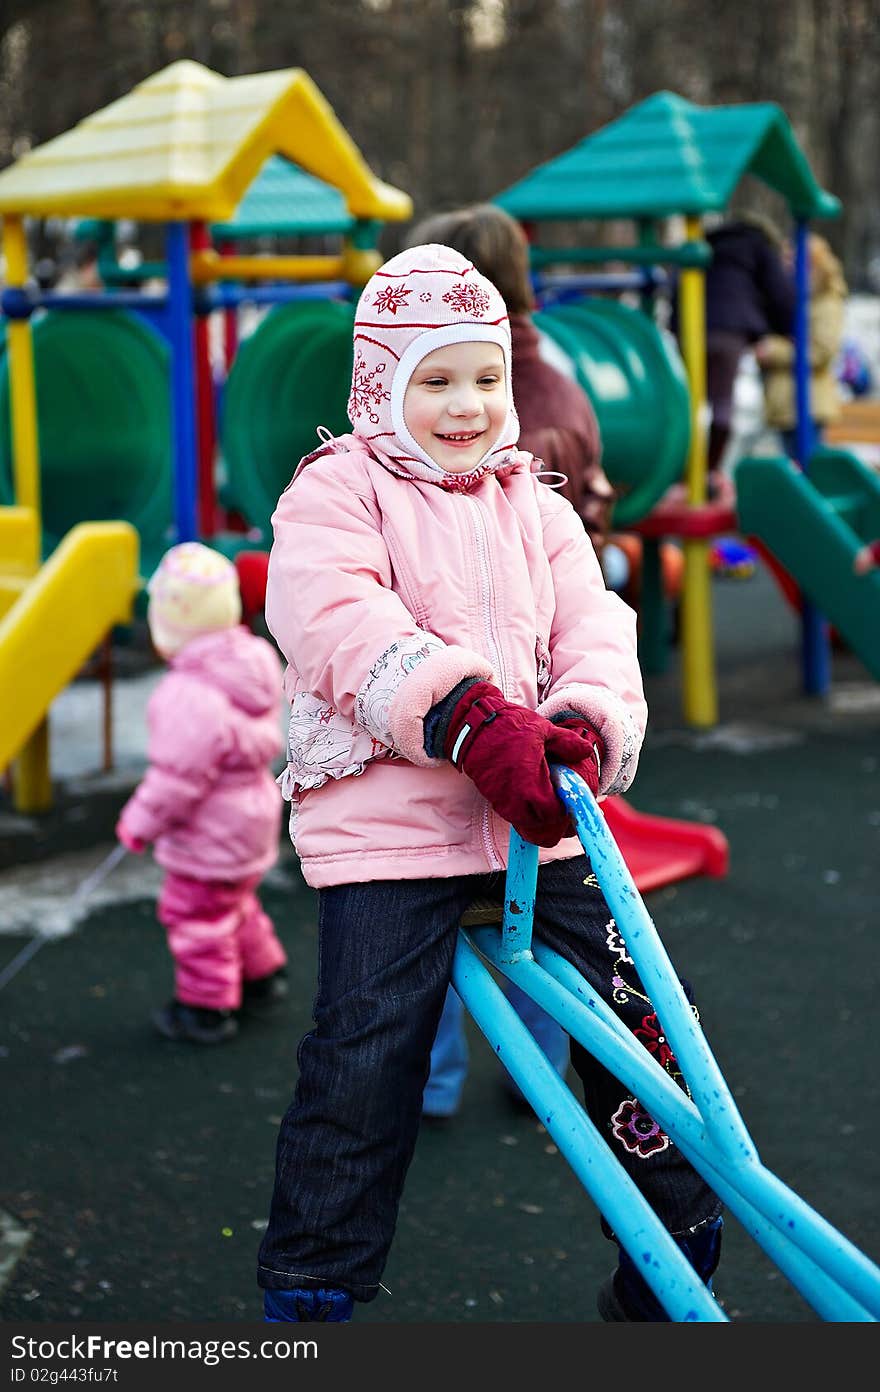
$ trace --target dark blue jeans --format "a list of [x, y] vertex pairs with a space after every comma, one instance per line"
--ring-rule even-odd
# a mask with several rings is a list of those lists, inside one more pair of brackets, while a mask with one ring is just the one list
[[[395, 1229], [402, 1188], [415, 1146], [433, 1042], [449, 983], [459, 919], [475, 898], [503, 894], [502, 874], [349, 884], [319, 891], [319, 976], [313, 1027], [298, 1049], [299, 1080], [279, 1132], [274, 1190], [268, 1226], [259, 1251], [258, 1284], [265, 1289], [286, 1289], [310, 1284], [345, 1289], [361, 1302], [375, 1298]], [[585, 856], [540, 868], [534, 932], [578, 969], [682, 1086], [683, 1082]], [[585, 1102], [591, 1117], [670, 1232], [683, 1233], [716, 1217], [722, 1209], [717, 1197], [619, 1082], [572, 1040], [572, 1062], [583, 1083]]]

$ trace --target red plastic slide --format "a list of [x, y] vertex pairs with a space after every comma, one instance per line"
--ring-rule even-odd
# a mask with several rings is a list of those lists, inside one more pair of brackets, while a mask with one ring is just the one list
[[620, 796], [612, 796], [600, 804], [608, 824], [638, 890], [642, 893], [697, 875], [724, 877], [729, 869], [729, 842], [717, 827], [637, 812]]

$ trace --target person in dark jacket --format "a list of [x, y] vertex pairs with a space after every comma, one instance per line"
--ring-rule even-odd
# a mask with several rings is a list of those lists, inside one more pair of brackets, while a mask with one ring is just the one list
[[734, 384], [741, 357], [750, 346], [769, 334], [790, 336], [794, 330], [795, 282], [783, 256], [782, 239], [769, 222], [755, 214], [722, 223], [705, 236], [714, 254], [705, 275], [707, 397], [712, 410], [707, 461], [711, 497], [731, 433]]

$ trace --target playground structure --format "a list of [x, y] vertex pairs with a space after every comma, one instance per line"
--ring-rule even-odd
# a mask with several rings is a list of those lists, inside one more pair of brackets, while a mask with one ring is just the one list
[[[409, 197], [376, 178], [310, 78], [298, 69], [227, 79], [184, 60], [164, 69], [72, 130], [23, 157], [0, 175], [6, 281], [1, 304], [7, 322], [5, 354], [10, 428], [8, 517], [0, 525], [0, 571], [7, 608], [0, 629], [0, 653], [16, 651], [28, 668], [0, 696], [0, 727], [20, 732], [0, 763], [12, 759], [15, 803], [20, 811], [43, 811], [53, 803], [48, 758], [47, 712], [52, 700], [88, 657], [102, 635], [67, 619], [64, 585], [49, 585], [39, 606], [32, 599], [46, 554], [72, 585], [84, 587], [105, 562], [89, 545], [55, 549], [68, 527], [92, 517], [43, 517], [40, 438], [47, 398], [40, 370], [56, 359], [50, 403], [62, 472], [66, 472], [79, 409], [94, 412], [103, 427], [98, 460], [80, 458], [83, 476], [95, 484], [80, 491], [87, 509], [126, 504], [159, 526], [164, 511], [163, 436], [172, 448], [173, 521], [166, 531], [148, 539], [160, 548], [198, 536], [199, 488], [202, 484], [202, 519], [211, 512], [214, 482], [198, 466], [193, 324], [195, 302], [229, 308], [245, 297], [279, 300], [315, 284], [362, 284], [382, 260], [374, 246], [381, 220], [409, 217]], [[29, 287], [24, 217], [51, 214], [160, 223], [165, 226], [167, 290], [155, 296], [123, 289], [68, 295], [36, 292]], [[256, 174], [270, 156], [283, 156], [343, 193], [353, 224], [339, 256], [221, 257], [210, 245], [209, 223], [230, 220]], [[54, 631], [54, 681], [43, 680], [38, 670], [46, 655], [42, 644], [21, 644], [21, 633], [31, 632], [34, 612]], [[104, 631], [131, 617], [132, 603], [140, 588], [136, 560], [125, 613], [116, 607]], [[116, 373], [118, 416], [107, 429], [106, 375]], [[24, 686], [33, 699], [24, 733], [12, 716]], [[52, 311], [79, 316], [73, 338], [54, 322]], [[74, 345], [79, 330], [88, 355], [84, 364]], [[241, 280], [264, 282], [261, 292], [241, 289]], [[131, 470], [126, 447], [138, 463]]]
[[[178, 63], [0, 176], [0, 204], [11, 240], [22, 211], [63, 209], [101, 217], [94, 227], [105, 291], [97, 295], [25, 295], [15, 283], [2, 300], [10, 321], [9, 350], [0, 363], [0, 418], [13, 417], [10, 457], [5, 462], [0, 431], [0, 497], [15, 502], [40, 492], [35, 460], [38, 433], [45, 502], [40, 511], [43, 556], [82, 520], [118, 517], [138, 527], [142, 573], [149, 574], [168, 543], [195, 535], [233, 556], [243, 547], [268, 547], [270, 515], [296, 460], [313, 446], [316, 426], [345, 431], [354, 289], [380, 261], [374, 246], [381, 218], [407, 216], [409, 199], [375, 180], [309, 80], [298, 72], [227, 81], [192, 63]], [[539, 329], [567, 358], [598, 413], [606, 471], [619, 493], [613, 524], [641, 535], [644, 553], [639, 652], [645, 672], [663, 670], [669, 650], [659, 546], [667, 536], [683, 541], [685, 573], [681, 638], [685, 716], [693, 725], [716, 724], [708, 544], [712, 537], [745, 527], [731, 507], [706, 501], [702, 272], [711, 252], [699, 235], [699, 212], [724, 207], [743, 172], [753, 172], [785, 196], [793, 210], [832, 215], [838, 204], [818, 189], [784, 117], [776, 106], [699, 108], [661, 92], [497, 197], [532, 232], [541, 219], [632, 216], [639, 236], [632, 247], [551, 250], [533, 245]], [[113, 157], [98, 166], [94, 189], [70, 188], [69, 162], [83, 153], [139, 141], [144, 114], [165, 124], [181, 102], [221, 123], [227, 142], [170, 196], [164, 188], [129, 187]], [[659, 824], [640, 837], [625, 806], [612, 799], [607, 806], [641, 889], [691, 873], [725, 874], [726, 854], [720, 832], [668, 822], [665, 853]], [[141, 219], [167, 222], [167, 260], [126, 270], [114, 259], [112, 218], [137, 213]], [[345, 237], [339, 256], [239, 256], [235, 245], [241, 237], [307, 231]], [[679, 268], [683, 359], [654, 321], [654, 299], [671, 266]], [[208, 349], [208, 317], [219, 309], [224, 321], [225, 379], [217, 392]], [[680, 247], [657, 245], [655, 222], [674, 209], [685, 212], [689, 235]], [[633, 267], [622, 272], [554, 275], [547, 270], [563, 255], [567, 266], [615, 260]], [[31, 321], [41, 409], [35, 415], [20, 336]], [[21, 810], [47, 806], [52, 792], [44, 769], [36, 792], [18, 778], [15, 793]], [[236, 314], [242, 301], [275, 306], [241, 343]], [[246, 96], [251, 123], [244, 137], [222, 125]], [[123, 287], [153, 274], [168, 284], [167, 294], [135, 293]], [[610, 297], [636, 289], [638, 310]], [[804, 604], [804, 634], [821, 635]], [[671, 495], [686, 469], [686, 499]], [[223, 507], [238, 527], [223, 532]], [[756, 539], [765, 519], [748, 524]]]
[[[714, 537], [732, 532], [753, 533], [771, 553], [780, 533], [779, 521], [767, 523], [767, 509], [750, 502], [748, 519], [733, 507], [707, 500], [704, 271], [712, 251], [700, 236], [703, 215], [724, 210], [744, 174], [755, 177], [782, 196], [795, 223], [797, 302], [795, 344], [799, 455], [804, 481], [812, 476], [812, 442], [810, 437], [807, 240], [810, 219], [836, 217], [840, 202], [818, 186], [784, 112], [772, 102], [701, 108], [670, 92], [658, 92], [498, 195], [494, 200], [529, 227], [534, 242], [536, 224], [547, 221], [631, 219], [638, 232], [632, 247], [552, 249], [533, 244], [532, 257], [540, 288], [545, 268], [561, 262], [570, 265], [615, 261], [646, 268], [679, 266], [679, 323], [690, 396], [691, 432], [683, 497], [671, 492], [628, 524], [644, 541], [644, 572], [641, 609], [641, 659], [646, 673], [665, 667], [667, 643], [659, 555], [660, 541], [668, 536], [682, 541], [685, 563], [681, 611], [682, 688], [685, 719], [694, 726], [711, 727], [718, 722], [712, 626], [709, 547]], [[791, 572], [801, 589], [803, 687], [806, 694], [825, 694], [829, 684], [829, 650], [821, 567], [809, 564]], [[872, 521], [872, 483], [863, 464], [849, 456], [866, 505], [836, 514], [846, 527], [849, 558], [868, 537], [864, 530]], [[554, 296], [599, 288], [597, 277], [569, 272], [543, 281]], [[685, 218], [685, 240], [676, 247], [657, 246], [655, 222], [674, 215]], [[813, 492], [805, 481], [805, 508], [833, 524], [835, 494]], [[658, 280], [643, 274], [632, 281], [649, 311]], [[876, 672], [877, 642], [856, 649], [871, 671]], [[770, 478], [769, 472], [752, 470], [749, 498]], [[592, 390], [588, 374], [579, 374], [587, 391]], [[791, 468], [787, 460], [778, 460], [778, 469]]]
[[880, 1315], [880, 1271], [860, 1250], [764, 1166], [601, 811], [583, 781], [569, 769], [558, 767], [553, 775], [627, 948], [689, 1089], [685, 1094], [666, 1072], [657, 1056], [641, 1045], [567, 961], [532, 938], [539, 850], [512, 831], [500, 931], [478, 912], [463, 921], [453, 967], [453, 983], [476, 1022], [673, 1322], [727, 1322], [727, 1317], [614, 1156], [608, 1144], [542, 1052], [492, 976], [487, 963], [523, 989], [631, 1090], [646, 1135], [654, 1136], [659, 1124], [752, 1237], [825, 1321], [875, 1323]]
[[[119, 103], [105, 112], [0, 175], [0, 199], [8, 273], [8, 407], [12, 422], [14, 502], [0, 509], [0, 588], [7, 614], [0, 627], [0, 688], [27, 716], [17, 725], [0, 696], [0, 762], [19, 757], [19, 806], [30, 811], [45, 805], [48, 764], [45, 715], [55, 696], [113, 625], [127, 621], [138, 586], [140, 528], [160, 547], [196, 534], [222, 545], [216, 523], [201, 370], [205, 344], [189, 335], [197, 305], [229, 314], [241, 300], [260, 297], [236, 282], [291, 277], [290, 292], [309, 286], [317, 298], [276, 308], [239, 349], [230, 318], [221, 441], [232, 496], [258, 534], [318, 424], [343, 430], [351, 347], [351, 307], [344, 294], [371, 273], [378, 254], [353, 242], [342, 258], [265, 259], [232, 256], [230, 226], [247, 226], [241, 196], [267, 152], [284, 154], [343, 191], [363, 241], [375, 236], [377, 219], [408, 216], [407, 197], [374, 181], [303, 73], [224, 80], [192, 64], [177, 64], [134, 90], [160, 121], [182, 103], [234, 131], [219, 161], [169, 191], [155, 168], [142, 188], [128, 185], [134, 131]], [[638, 1194], [623, 1181], [580, 1108], [528, 1038], [473, 949], [525, 988], [635, 1091], [824, 1319], [868, 1320], [880, 1313], [878, 1273], [856, 1249], [763, 1169], [672, 976], [638, 894], [687, 873], [725, 874], [727, 847], [720, 831], [636, 815], [618, 798], [598, 807], [573, 777], [561, 776], [561, 791], [685, 1071], [695, 1100], [687, 1098], [563, 965], [530, 944], [530, 915], [511, 916], [511, 904], [534, 904], [535, 849], [512, 837], [501, 951], [490, 929], [465, 930], [456, 955], [455, 983], [474, 1017], [629, 1250], [646, 1260], [646, 1278], [675, 1320], [725, 1320]], [[681, 362], [646, 314], [604, 299], [588, 304], [558, 300], [542, 308], [539, 327], [569, 353], [597, 408], [610, 476], [622, 486], [617, 523], [636, 524], [679, 477], [687, 456], [697, 494], [701, 414]], [[123, 216], [166, 223], [168, 293], [149, 297], [123, 290], [65, 298], [27, 294], [22, 216], [52, 210], [109, 220]], [[41, 503], [37, 421], [43, 422], [45, 381], [62, 395], [48, 417], [57, 422], [59, 459], [73, 442], [62, 431], [82, 392], [90, 412], [104, 413], [97, 369], [125, 372], [125, 342], [132, 376], [113, 389], [132, 409], [110, 426], [143, 463], [132, 494], [120, 480], [120, 453], [107, 455], [71, 507], [133, 506], [139, 521], [78, 521]], [[84, 190], [73, 137], [83, 133], [123, 161]], [[630, 259], [648, 268], [637, 279], [647, 294], [660, 249], [644, 242]], [[81, 328], [90, 370], [76, 377], [77, 358], [61, 324]], [[695, 234], [679, 255], [687, 277], [704, 254]], [[29, 329], [37, 309], [50, 311], [33, 326], [41, 404], [37, 414]], [[276, 283], [264, 285], [266, 303], [287, 299]], [[224, 255], [211, 255], [218, 225], [226, 232]], [[340, 395], [317, 399], [320, 382], [332, 382]], [[699, 295], [693, 284], [686, 300], [693, 318]], [[107, 285], [125, 283], [107, 262]], [[678, 860], [663, 835], [678, 834]]]
[[[269, 517], [297, 459], [311, 448], [318, 423], [337, 433], [348, 428], [345, 406], [351, 363], [351, 282], [367, 277], [379, 257], [352, 244], [341, 258], [245, 258], [231, 254], [238, 236], [311, 228], [374, 240], [378, 223], [352, 212], [405, 216], [409, 201], [367, 181], [346, 145], [345, 196], [273, 155], [224, 222], [192, 215], [217, 211], [216, 167], [204, 174], [202, 185], [179, 190], [178, 209], [190, 213], [190, 259], [169, 228], [167, 261], [126, 271], [113, 259], [111, 215], [169, 216], [168, 199], [153, 189], [116, 187], [112, 168], [95, 194], [78, 190], [72, 211], [102, 213], [98, 267], [110, 288], [156, 273], [169, 281], [167, 297], [111, 290], [99, 296], [40, 296], [48, 312], [34, 327], [33, 339], [41, 390], [40, 432], [47, 500], [43, 525], [43, 550], [50, 551], [70, 526], [104, 508], [137, 523], [146, 573], [171, 541], [196, 534], [232, 554], [243, 546], [268, 546]], [[554, 290], [548, 284], [538, 325], [567, 354], [593, 401], [602, 432], [605, 469], [621, 493], [615, 511], [616, 526], [635, 525], [681, 476], [693, 434], [687, 377], [677, 350], [648, 314], [607, 298], [586, 299], [568, 283]], [[648, 889], [689, 874], [726, 874], [727, 842], [717, 829], [657, 818], [643, 820], [619, 799], [605, 805], [640, 888]], [[209, 96], [219, 106], [230, 85], [192, 64], [175, 64], [112, 107], [111, 128], [137, 132], [143, 104], [162, 120], [177, 99]], [[106, 139], [107, 112], [33, 155], [50, 170]], [[222, 389], [222, 427], [217, 431], [207, 332], [208, 314], [219, 307], [224, 313], [227, 376]], [[659, 277], [643, 244], [637, 275], [593, 278], [605, 293], [638, 283], [650, 308], [649, 289]], [[248, 530], [225, 536], [218, 529], [216, 474], [218, 435], [226, 496]], [[240, 346], [233, 315], [244, 297], [276, 306]], [[293, 90], [322, 121], [321, 134], [337, 156], [341, 135], [299, 74]], [[247, 81], [265, 146], [291, 151], [275, 130], [276, 111], [263, 109]], [[17, 208], [33, 182], [17, 166], [0, 180], [0, 210], [8, 176]], [[10, 351], [8, 381], [0, 374], [0, 416], [13, 405], [14, 354]], [[231, 278], [270, 277], [277, 283], [241, 290], [229, 283]], [[314, 158], [311, 169], [340, 176], [339, 161]], [[3, 302], [13, 315], [34, 310], [13, 293]], [[688, 247], [666, 259], [700, 260], [706, 249]], [[195, 353], [191, 362], [187, 339], [192, 310], [195, 314]], [[40, 207], [55, 208], [43, 177], [40, 181]], [[276, 102], [279, 90], [277, 75], [267, 75]], [[298, 206], [285, 222], [278, 208]], [[281, 275], [297, 277], [297, 284], [277, 284]], [[643, 622], [643, 633], [657, 632], [660, 625]], [[172, 489], [176, 530], [169, 527]], [[167, 319], [165, 337], [151, 326]], [[209, 294], [210, 280], [225, 277]], [[348, 270], [347, 280], [327, 279]]]
[[[376, 263], [377, 218], [408, 215], [407, 196], [370, 182], [345, 136], [343, 158], [321, 160], [298, 145], [300, 164], [310, 153], [314, 177], [273, 154], [233, 210], [220, 219], [190, 218], [190, 275], [171, 276], [172, 260], [127, 271], [117, 266], [105, 243], [98, 261], [108, 287], [155, 272], [169, 278], [168, 300], [114, 290], [101, 296], [101, 316], [87, 296], [41, 297], [49, 313], [34, 326], [45, 498], [44, 552], [72, 525], [95, 515], [101, 499], [138, 527], [146, 573], [171, 540], [195, 534], [224, 550], [269, 545], [269, 516], [296, 460], [312, 446], [319, 423], [334, 432], [348, 429], [345, 405], [351, 357], [352, 291]], [[684, 717], [698, 727], [718, 723], [713, 660], [709, 548], [714, 537], [745, 528], [733, 508], [705, 499], [705, 389], [702, 273], [712, 252], [700, 236], [701, 214], [724, 208], [741, 177], [750, 172], [785, 197], [804, 234], [808, 216], [834, 216], [838, 202], [818, 188], [782, 111], [772, 104], [701, 109], [670, 93], [658, 93], [495, 198], [534, 233], [539, 222], [580, 217], [633, 219], [638, 236], [632, 247], [533, 248], [540, 330], [562, 350], [594, 404], [602, 432], [605, 468], [619, 495], [613, 525], [641, 536], [645, 560], [640, 613], [640, 655], [645, 673], [664, 670], [669, 646], [659, 548], [667, 536], [682, 541], [685, 561], [681, 638]], [[234, 254], [240, 236], [304, 230], [335, 232], [347, 238], [342, 257], [243, 257]], [[174, 64], [111, 107], [114, 127], [135, 119], [142, 99], [179, 94], [208, 80], [215, 105], [225, 81], [192, 64]], [[195, 316], [195, 348], [188, 379], [197, 404], [195, 423], [184, 401], [186, 354], [150, 326], [168, 316], [177, 296]], [[671, 266], [679, 269], [683, 359], [654, 322], [654, 299]], [[806, 690], [823, 690], [828, 680], [821, 664], [822, 626], [807, 604], [803, 611]], [[342, 137], [302, 73], [293, 85], [326, 145]], [[216, 393], [208, 352], [208, 318], [218, 308], [224, 317], [226, 379]], [[240, 345], [235, 308], [244, 299], [276, 306]], [[658, 245], [655, 224], [675, 211], [686, 217], [687, 237], [680, 246]], [[576, 275], [570, 268], [611, 259], [632, 270]], [[8, 385], [0, 359], [0, 419], [10, 410], [11, 360]], [[122, 192], [102, 203], [107, 216], [133, 211]], [[110, 428], [70, 431], [76, 411]], [[108, 126], [100, 112], [61, 142], [91, 128], [98, 137]], [[640, 310], [608, 297], [629, 289], [640, 294]], [[221, 501], [243, 530], [224, 535], [218, 475]], [[70, 447], [71, 434], [88, 447], [89, 459]], [[805, 325], [806, 282], [803, 276], [799, 321]], [[16, 166], [0, 179], [0, 211], [5, 180], [23, 172]], [[278, 113], [264, 113], [263, 140]], [[346, 195], [320, 179], [332, 173]], [[176, 363], [170, 400], [166, 378]], [[63, 323], [60, 309], [80, 311]], [[565, 274], [549, 270], [564, 257]], [[112, 419], [122, 400], [126, 419]], [[0, 445], [0, 498], [5, 469]]]

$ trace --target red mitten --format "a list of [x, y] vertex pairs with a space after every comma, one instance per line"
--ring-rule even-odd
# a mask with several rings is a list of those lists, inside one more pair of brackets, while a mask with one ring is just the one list
[[146, 842], [141, 838], [132, 834], [125, 826], [121, 820], [116, 824], [115, 834], [120, 843], [129, 851], [136, 854], [142, 853], [146, 848]]
[[584, 762], [585, 747], [582, 735], [556, 725], [528, 708], [506, 700], [500, 690], [489, 682], [477, 682], [464, 693], [452, 712], [443, 745], [444, 755], [471, 779], [488, 802], [525, 839], [548, 849], [573, 832], [572, 823], [553, 785], [548, 762], [556, 762], [575, 767]]
[[585, 781], [594, 797], [598, 795], [602, 759], [605, 755], [604, 743], [601, 738], [585, 719], [575, 716], [570, 716], [553, 722], [559, 727], [569, 730], [578, 735], [584, 743], [582, 750], [582, 763], [571, 764], [572, 769]]

